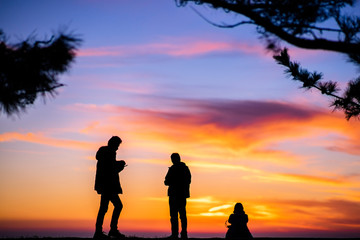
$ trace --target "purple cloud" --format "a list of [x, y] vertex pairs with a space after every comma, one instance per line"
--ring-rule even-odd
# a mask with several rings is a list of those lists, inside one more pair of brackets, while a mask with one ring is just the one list
[[307, 120], [323, 112], [296, 104], [281, 102], [260, 101], [238, 100], [179, 100], [179, 102], [185, 110], [181, 112], [170, 113], [168, 112], [157, 112], [158, 117], [180, 121], [190, 121], [193, 123], [201, 125], [206, 124], [215, 124], [222, 127], [229, 128], [250, 125], [275, 121]]

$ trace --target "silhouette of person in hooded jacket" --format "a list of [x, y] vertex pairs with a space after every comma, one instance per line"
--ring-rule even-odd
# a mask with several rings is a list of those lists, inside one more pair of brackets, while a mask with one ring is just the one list
[[[101, 198], [100, 205], [96, 221], [96, 230], [94, 236], [95, 239], [107, 239], [108, 237], [117, 238], [122, 238], [125, 236], [118, 231], [118, 220], [123, 207], [123, 205], [120, 199], [118, 194], [122, 194], [122, 190], [119, 177], [119, 172], [123, 170], [126, 165], [125, 161], [116, 161], [116, 152], [118, 148], [122, 141], [119, 136], [114, 136], [109, 139], [107, 146], [100, 147], [96, 154], [97, 164], [96, 170], [95, 185], [95, 189], [99, 195], [101, 193]], [[108, 209], [108, 205], [111, 200], [114, 207], [110, 226], [110, 230], [108, 236], [103, 233], [102, 227], [105, 215]]]
[[247, 240], [253, 239], [253, 237], [249, 230], [247, 226], [248, 220], [248, 216], [245, 212], [242, 204], [240, 203], [236, 203], [235, 205], [233, 214], [231, 214], [227, 222], [232, 224], [228, 226], [228, 230], [225, 237], [226, 239]]
[[186, 198], [190, 198], [190, 191], [189, 191], [191, 180], [191, 174], [189, 169], [184, 162], [182, 162], [179, 154], [174, 152], [171, 156], [171, 160], [173, 164], [169, 169], [165, 178], [164, 184], [168, 186], [169, 205], [170, 211], [171, 233], [172, 231], [171, 238], [177, 239], [179, 233], [178, 214], [180, 215], [181, 223], [181, 239], [188, 239], [187, 232], [187, 227], [186, 204]]

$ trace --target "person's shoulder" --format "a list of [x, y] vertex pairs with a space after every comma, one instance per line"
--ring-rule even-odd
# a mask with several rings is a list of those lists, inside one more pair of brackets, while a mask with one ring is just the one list
[[188, 170], [190, 171], [188, 166], [183, 162], [180, 163], [183, 163], [182, 167], [183, 169]]
[[184, 169], [188, 168], [184, 162], [181, 162], [174, 164], [169, 168], [172, 169], [173, 169], [177, 171], [180, 171]]
[[101, 151], [108, 150], [108, 146], [102, 146], [99, 148], [99, 152], [101, 149]]
[[104, 153], [108, 152], [108, 146], [102, 146], [98, 149], [97, 154], [106, 154]]
[[184, 168], [187, 168], [187, 166], [184, 162], [180, 162], [179, 165], [180, 166]]
[[229, 220], [231, 221], [235, 220], [233, 219], [237, 217], [232, 213], [231, 215], [230, 213]]

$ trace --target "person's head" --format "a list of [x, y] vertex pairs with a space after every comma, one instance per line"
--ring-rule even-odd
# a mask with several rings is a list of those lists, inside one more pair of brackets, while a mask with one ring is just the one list
[[117, 136], [114, 136], [110, 138], [108, 142], [108, 146], [113, 149], [116, 150], [117, 150], [119, 146], [122, 142], [121, 138]]
[[171, 160], [173, 164], [180, 163], [181, 159], [179, 154], [177, 153], [172, 153], [171, 156]]
[[234, 213], [240, 213], [244, 212], [244, 209], [242, 204], [240, 203], [236, 203], [234, 207]]

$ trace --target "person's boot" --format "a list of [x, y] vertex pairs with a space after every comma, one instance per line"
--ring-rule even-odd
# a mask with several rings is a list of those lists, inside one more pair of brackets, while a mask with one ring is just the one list
[[120, 233], [118, 229], [111, 229], [109, 232], [108, 236], [111, 238], [121, 239], [125, 238], [125, 235], [121, 233]]
[[165, 239], [173, 240], [171, 239], [175, 240], [179, 239], [178, 236], [179, 235], [173, 234], [171, 235]]
[[187, 230], [187, 221], [186, 216], [185, 218], [181, 218], [181, 230], [182, 228], [181, 235], [181, 239], [188, 239]]
[[173, 219], [169, 220], [171, 221], [171, 230], [172, 234], [171, 234], [170, 238], [177, 239], [178, 239], [179, 229], [178, 219]]
[[102, 240], [106, 240], [110, 238], [101, 230], [96, 230], [93, 236], [93, 239]]
[[186, 231], [182, 231], [181, 234], [181, 239], [188, 239], [188, 236]]

